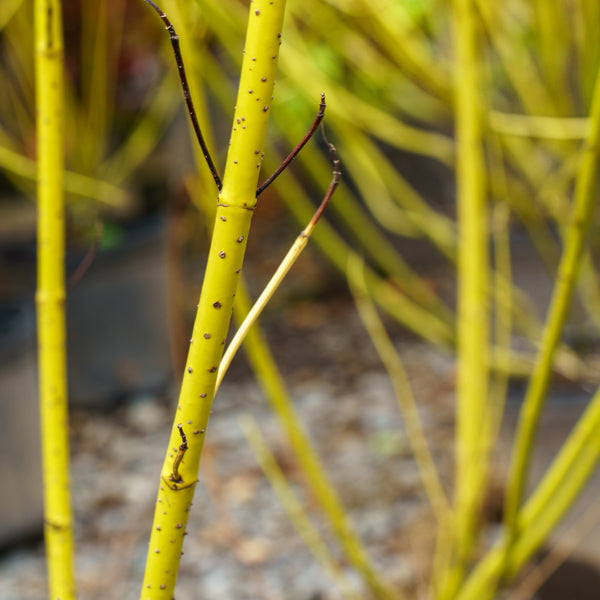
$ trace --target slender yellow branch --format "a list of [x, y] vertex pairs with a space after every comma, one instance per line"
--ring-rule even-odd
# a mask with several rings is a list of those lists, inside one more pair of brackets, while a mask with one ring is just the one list
[[238, 329], [231, 342], [224, 353], [223, 358], [219, 366], [218, 374], [215, 389], [215, 394], [218, 389], [230, 365], [233, 358], [239, 349], [249, 330], [254, 324], [291, 268], [306, 246], [308, 242], [310, 234], [306, 235], [306, 229], [297, 238], [263, 291]]
[[219, 387], [225, 374], [248, 332], [254, 324], [277, 289], [306, 246], [314, 228], [339, 182], [340, 172], [338, 166], [339, 162], [336, 158], [333, 179], [327, 194], [311, 220], [297, 238], [263, 291], [248, 313], [225, 352], [220, 364], [215, 387], [215, 394]]
[[49, 598], [54, 599], [71, 600], [75, 598], [75, 582], [73, 564], [73, 522], [70, 493], [68, 418], [65, 345], [64, 230], [64, 207], [63, 186], [64, 164], [63, 70], [62, 10], [60, 0], [36, 0], [35, 5], [37, 134], [39, 175], [38, 181], [38, 287], [36, 296], [38, 321], [39, 381], [42, 458], [43, 467], [45, 536], [48, 570]]
[[[382, 574], [377, 570], [361, 540], [357, 535], [339, 497], [326, 472], [295, 410], [279, 372], [260, 329], [254, 327], [249, 330], [244, 342], [249, 360], [261, 386], [284, 430], [290, 445], [293, 449], [311, 491], [322, 510], [344, 554], [347, 563], [359, 573], [369, 588], [374, 598], [385, 600], [397, 600], [402, 597], [399, 591], [391, 589]], [[234, 308], [236, 320], [243, 321], [250, 310], [250, 301], [242, 279], [241, 279]]]
[[[64, 171], [64, 191], [71, 194], [95, 200], [115, 208], [122, 206], [127, 203], [128, 199], [125, 191], [107, 182], [70, 171]], [[38, 178], [38, 166], [35, 161], [21, 154], [0, 145], [0, 167], [19, 177], [34, 181]]]
[[324, 569], [343, 597], [354, 600], [359, 600], [360, 597], [334, 558], [331, 552], [326, 544], [297, 499], [284, 474], [279, 467], [268, 447], [255, 421], [249, 415], [244, 418], [240, 418], [239, 422], [254, 455], [300, 536], [315, 558]]
[[533, 115], [514, 114], [497, 111], [489, 111], [489, 117], [490, 125], [493, 130], [501, 134], [522, 137], [533, 137], [564, 140], [573, 139], [581, 139], [587, 137], [589, 130], [590, 122], [588, 118], [563, 118]]
[[[169, 600], [173, 597], [185, 529], [197, 479], [200, 459], [214, 392], [218, 366], [222, 356], [252, 216], [256, 203], [256, 191], [273, 91], [285, 4], [284, 0], [256, 0], [251, 3], [241, 76], [222, 190], [219, 195], [211, 246], [173, 428], [162, 471], [141, 596], [142, 600]], [[188, 438], [188, 448], [177, 467], [180, 482], [173, 479], [173, 466], [180, 440], [179, 423]]]
[[514, 575], [536, 551], [579, 496], [600, 458], [600, 437], [597, 433], [600, 426], [600, 392], [598, 390], [539, 484], [518, 515], [517, 534], [511, 545], [511, 552], [507, 555], [509, 539], [505, 537], [483, 558], [474, 570], [457, 596], [457, 600], [488, 600], [494, 596], [495, 584], [505, 568], [509, 575]]
[[599, 69], [590, 114], [590, 129], [586, 142], [586, 151], [583, 156], [576, 181], [574, 204], [571, 217], [565, 232], [565, 248], [562, 255], [539, 352], [525, 397], [519, 418], [510, 469], [506, 500], [505, 521], [508, 536], [507, 553], [510, 553], [511, 543], [516, 534], [517, 519], [520, 506], [533, 443], [540, 414], [542, 410], [552, 368], [554, 354], [560, 340], [561, 331], [569, 308], [571, 296], [581, 262], [585, 239], [590, 225], [594, 207], [596, 175], [598, 161], [600, 137], [600, 71]]
[[445, 493], [427, 441], [423, 429], [410, 383], [401, 360], [386, 332], [373, 302], [367, 292], [364, 276], [364, 263], [355, 255], [351, 255], [348, 266], [347, 277], [360, 316], [390, 377], [405, 425], [409, 441], [424, 487], [438, 523], [443, 523], [448, 517], [450, 506]]

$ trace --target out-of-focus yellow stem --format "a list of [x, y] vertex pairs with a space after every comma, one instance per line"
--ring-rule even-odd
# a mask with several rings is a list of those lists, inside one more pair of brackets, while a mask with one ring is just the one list
[[568, 224], [565, 231], [565, 246], [560, 262], [539, 352], [521, 410], [513, 449], [506, 496], [505, 521], [508, 541], [506, 545], [506, 561], [510, 560], [511, 546], [516, 537], [519, 511], [539, 418], [543, 407], [552, 369], [553, 360], [570, 304], [573, 288], [581, 265], [585, 240], [593, 216], [600, 137], [600, 71], [598, 71], [590, 115], [590, 128], [576, 181], [574, 202]]
[[358, 256], [350, 255], [347, 276], [351, 291], [360, 317], [390, 377], [403, 418], [410, 446], [433, 511], [439, 523], [446, 522], [450, 507], [425, 435], [410, 382], [401, 359], [387, 333], [375, 306], [367, 291], [364, 279], [364, 265]]
[[309, 517], [296, 497], [290, 484], [269, 449], [254, 419], [247, 415], [239, 419], [239, 423], [253, 453], [294, 526], [308, 548], [316, 559], [326, 572], [341, 595], [349, 600], [359, 600], [360, 597], [354, 589], [348, 578], [335, 559], [318, 530], [312, 523]]
[[[312, 494], [323, 510], [325, 517], [342, 549], [347, 563], [359, 573], [369, 588], [373, 598], [381, 600], [399, 600], [402, 596], [399, 590], [392, 589], [377, 569], [362, 542], [355, 532], [341, 501], [322, 464], [319, 457], [302, 425], [299, 417], [288, 394], [284, 383], [260, 329], [253, 327], [248, 330], [244, 343], [248, 358], [260, 384], [276, 415], [296, 456]], [[250, 300], [242, 278], [239, 286], [234, 307], [235, 315], [238, 322], [245, 320], [251, 308]]]
[[505, 571], [510, 578], [516, 574], [540, 547], [554, 528], [580, 495], [584, 486], [592, 475], [600, 457], [600, 438], [597, 433], [600, 426], [600, 392], [597, 391], [536, 489], [518, 514], [517, 535], [507, 556], [507, 544], [510, 540], [506, 537], [500, 540], [478, 563], [457, 595], [457, 600], [489, 600], [494, 596], [498, 579]]
[[[70, 171], [64, 171], [64, 191], [81, 197], [95, 200], [111, 207], [117, 208], [124, 205], [128, 202], [127, 195], [124, 190], [103, 180], [97, 179]], [[0, 145], [0, 167], [21, 178], [32, 180], [37, 180], [37, 166], [36, 161]]]
[[470, 0], [456, 0], [454, 4], [457, 47], [457, 78], [456, 101], [458, 210], [459, 214], [459, 290], [458, 351], [459, 356], [457, 392], [457, 462], [457, 509], [463, 558], [466, 558], [475, 520], [476, 500], [480, 494], [481, 482], [477, 475], [481, 473], [480, 438], [487, 393], [488, 355], [488, 303], [487, 222], [485, 198], [485, 166], [482, 153], [481, 108], [479, 104], [475, 41], [474, 8]]
[[63, 110], [63, 49], [60, 0], [35, 0], [35, 42], [38, 162], [38, 281], [37, 300], [42, 461], [43, 465], [45, 532], [49, 585], [49, 598], [67, 600], [75, 598], [75, 588], [73, 562], [73, 528], [70, 491], [68, 425], [65, 342], [64, 285], [64, 206], [63, 187], [64, 165]]
[[450, 599], [463, 576], [465, 567], [473, 549], [477, 519], [485, 483], [486, 462], [483, 450], [487, 447], [484, 438], [489, 369], [488, 308], [488, 270], [486, 195], [486, 174], [482, 148], [482, 109], [479, 93], [480, 80], [477, 55], [475, 19], [475, 7], [472, 0], [455, 0], [453, 4], [454, 34], [456, 49], [455, 95], [457, 154], [457, 203], [459, 230], [458, 251], [459, 284], [458, 289], [458, 368], [456, 400], [456, 482], [455, 486], [454, 555], [441, 584], [440, 597]]
[[497, 111], [490, 111], [488, 116], [491, 128], [495, 131], [502, 134], [523, 137], [528, 137], [565, 140], [585, 138], [589, 133], [590, 122], [588, 118], [563, 118], [533, 115], [514, 114]]

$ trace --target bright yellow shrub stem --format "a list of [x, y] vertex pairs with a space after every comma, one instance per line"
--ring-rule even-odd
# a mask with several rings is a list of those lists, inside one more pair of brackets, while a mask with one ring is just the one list
[[[454, 346], [454, 334], [452, 324], [443, 321], [407, 297], [405, 291], [400, 292], [396, 283], [391, 283], [371, 269], [365, 268], [365, 277], [370, 294], [383, 309], [405, 326], [434, 345], [449, 348]], [[361, 244], [380, 268], [389, 273], [395, 272], [399, 266], [392, 246], [378, 239], [378, 232], [361, 214], [352, 210], [352, 196], [342, 187], [336, 191], [336, 195], [331, 204], [331, 208], [335, 211], [337, 202], [345, 206], [345, 210], [337, 213], [341, 220], [347, 224], [361, 240]], [[350, 247], [328, 223], [322, 221], [314, 235], [314, 240], [336, 268], [345, 273]], [[282, 198], [298, 222], [305, 223], [310, 219], [314, 210], [314, 204], [292, 173], [287, 172], [285, 182], [285, 193]], [[213, 59], [206, 55], [203, 67], [206, 74], [206, 82], [222, 103], [220, 88], [215, 83], [219, 72]], [[322, 170], [322, 184], [331, 174], [322, 160], [310, 158], [310, 153], [300, 154], [297, 160], [306, 162], [307, 168], [317, 171]], [[266, 156], [268, 170], [274, 170], [280, 162]], [[385, 249], [384, 255], [372, 248]], [[294, 125], [290, 123], [290, 129], [295, 129]], [[328, 107], [332, 104], [328, 98]], [[369, 230], [374, 232], [370, 237]]]
[[[197, 479], [200, 458], [213, 396], [217, 371], [224, 347], [253, 211], [256, 204], [256, 190], [272, 97], [285, 5], [285, 0], [255, 0], [251, 5], [239, 89], [222, 189], [219, 195], [216, 217], [206, 271], [172, 432], [162, 472], [150, 542], [141, 599], [169, 600], [173, 597], [184, 533]], [[181, 442], [176, 424], [181, 424], [187, 436], [189, 447], [179, 467], [180, 481], [172, 481], [173, 461]]]
[[[372, 593], [373, 597], [382, 600], [397, 600], [402, 597], [400, 592], [391, 588], [385, 581], [374, 565], [362, 542], [356, 533], [340, 499], [324, 468], [316, 451], [303, 427], [265, 340], [259, 328], [251, 326], [244, 340], [244, 345], [249, 360], [262, 388], [285, 432], [289, 443], [295, 453], [309, 488], [322, 509], [328, 522], [345, 556], [347, 562], [360, 574]], [[251, 309], [250, 297], [241, 280], [234, 308], [237, 321], [243, 323]], [[325, 223], [321, 220], [320, 227]]]
[[518, 533], [506, 562], [507, 538], [502, 539], [479, 563], [457, 595], [457, 600], [490, 600], [496, 592], [496, 583], [505, 567], [509, 575], [514, 575], [533, 555], [579, 496], [584, 486], [593, 473], [600, 456], [600, 437], [597, 433], [600, 427], [600, 392], [597, 391], [594, 397], [565, 442], [540, 483], [519, 513], [517, 528]]
[[364, 279], [364, 264], [358, 256], [350, 255], [348, 263], [347, 278], [360, 317], [391, 380], [399, 407], [404, 421], [409, 443], [430, 503], [439, 524], [446, 521], [450, 507], [425, 435], [410, 382], [401, 359], [378, 314], [374, 303], [367, 291]]
[[361, 596], [355, 590], [346, 574], [323, 539], [322, 535], [312, 523], [309, 516], [296, 496], [288, 478], [282, 471], [270, 450], [255, 421], [251, 416], [247, 415], [238, 421], [253, 453], [290, 520], [305, 544], [330, 578], [341, 595], [349, 600], [360, 600]]
[[489, 351], [488, 326], [488, 269], [486, 195], [485, 167], [482, 148], [482, 108], [479, 96], [480, 80], [478, 70], [475, 19], [475, 7], [472, 0], [455, 0], [453, 4], [456, 57], [455, 99], [457, 151], [457, 197], [459, 232], [458, 253], [459, 286], [458, 293], [458, 368], [456, 402], [456, 474], [455, 497], [455, 553], [446, 578], [442, 577], [441, 597], [451, 597], [456, 586], [462, 578], [465, 565], [472, 551], [478, 512], [483, 495], [486, 463], [483, 451], [487, 446], [483, 438], [488, 387]]
[[[220, 363], [215, 386], [215, 394], [218, 389], [233, 359], [247, 335], [281, 283], [308, 243], [315, 224], [311, 222], [296, 239], [288, 252], [256, 301], [248, 311], [226, 350]], [[240, 283], [238, 290], [239, 295], [249, 301], [244, 284]]]
[[490, 40], [523, 107], [530, 114], [552, 114], [556, 113], [555, 100], [548, 90], [539, 75], [539, 71], [531, 54], [523, 44], [514, 44], [511, 38], [510, 29], [506, 17], [507, 11], [500, 5], [482, 0], [475, 0], [481, 17], [490, 36]]
[[41, 439], [44, 488], [44, 507], [45, 533], [50, 599], [69, 600], [75, 598], [75, 587], [73, 563], [73, 526], [70, 493], [69, 453], [65, 342], [64, 233], [64, 207], [63, 184], [64, 171], [63, 102], [63, 69], [62, 10], [60, 0], [35, 0], [35, 45], [38, 164], [38, 282], [37, 297]]
[[565, 231], [565, 246], [560, 262], [539, 352], [520, 413], [509, 474], [505, 512], [505, 523], [508, 537], [507, 552], [510, 552], [511, 542], [516, 535], [517, 519], [523, 495], [523, 490], [538, 421], [543, 407], [552, 369], [554, 355], [569, 308], [571, 296], [581, 262], [585, 239], [590, 225], [594, 206], [600, 136], [600, 70], [597, 76], [590, 114], [590, 127], [588, 136], [585, 141], [586, 151], [582, 158], [576, 180], [574, 201], [570, 220]]

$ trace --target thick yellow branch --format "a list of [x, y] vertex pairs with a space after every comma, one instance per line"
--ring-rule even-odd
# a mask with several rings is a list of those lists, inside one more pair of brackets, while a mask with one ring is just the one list
[[[256, 204], [256, 191], [273, 91], [285, 5], [285, 0], [256, 0], [251, 3], [242, 70], [222, 191], [219, 196], [211, 246], [174, 424], [163, 468], [152, 530], [141, 599], [171, 600], [175, 586], [185, 528], [197, 478], [201, 453], [213, 397], [217, 372], [227, 333], [253, 211]], [[174, 481], [173, 464], [181, 438], [176, 424], [181, 424], [187, 437], [189, 448], [178, 466], [179, 481]]]
[[38, 170], [38, 283], [37, 298], [41, 432], [44, 491], [45, 534], [49, 584], [49, 597], [69, 600], [75, 597], [73, 557], [72, 515], [70, 493], [67, 391], [66, 379], [64, 291], [64, 208], [63, 185], [64, 169], [63, 108], [63, 51], [60, 0], [35, 0], [35, 10]]

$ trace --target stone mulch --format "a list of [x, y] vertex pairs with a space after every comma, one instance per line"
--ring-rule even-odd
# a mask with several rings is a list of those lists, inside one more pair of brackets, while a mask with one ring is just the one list
[[[328, 307], [315, 312], [300, 304], [284, 317], [296, 325], [283, 333], [269, 326], [269, 336], [278, 349], [294, 403], [331, 476], [355, 526], [388, 582], [412, 591], [410, 597], [418, 597], [426, 584], [426, 573], [431, 557], [434, 527], [391, 386], [349, 302]], [[278, 460], [342, 567], [344, 560], [315, 504], [302, 485], [302, 476], [278, 422], [242, 363], [233, 368], [234, 380], [224, 383], [213, 408], [176, 591], [176, 598], [223, 600], [263, 599], [309, 600], [338, 598], [340, 594], [298, 536], [255, 461], [238, 424], [239, 415], [250, 414], [255, 418]], [[159, 473], [170, 427], [173, 401], [149, 396], [135, 398], [111, 412], [76, 412], [72, 417], [73, 488], [76, 523], [78, 584], [80, 600], [138, 598], [140, 589]], [[444, 480], [450, 480], [453, 460], [449, 450], [452, 430], [453, 361], [406, 337], [397, 342], [419, 401], [422, 419]], [[43, 600], [46, 596], [43, 548], [42, 541], [5, 552], [0, 558], [0, 600]], [[363, 590], [360, 579], [350, 574], [359, 591]]]

